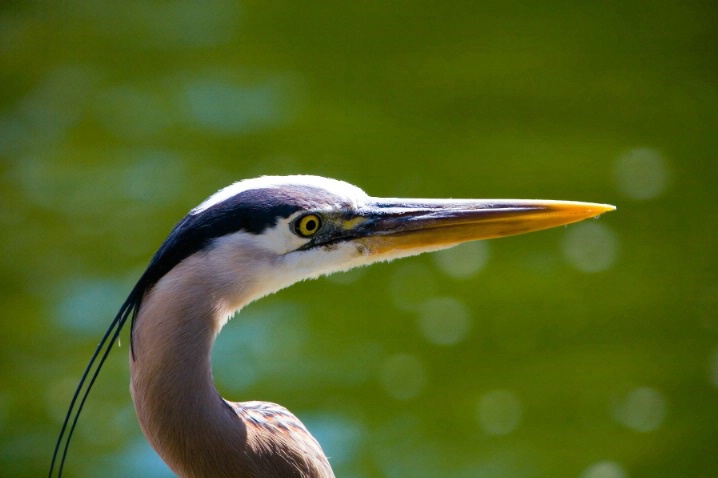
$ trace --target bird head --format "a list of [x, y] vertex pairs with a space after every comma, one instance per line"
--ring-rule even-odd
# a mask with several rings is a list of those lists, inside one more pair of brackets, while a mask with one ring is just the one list
[[315, 176], [268, 176], [237, 182], [217, 192], [189, 213], [176, 227], [155, 256], [147, 272], [150, 282], [155, 282], [180, 262], [195, 254], [202, 254], [202, 259], [222, 295], [227, 295], [232, 308], [238, 308], [253, 300], [302, 280], [374, 263], [447, 248], [463, 242], [520, 234], [572, 223], [613, 210], [614, 206], [592, 203], [537, 200], [409, 199], [372, 197], [357, 187], [342, 181]]

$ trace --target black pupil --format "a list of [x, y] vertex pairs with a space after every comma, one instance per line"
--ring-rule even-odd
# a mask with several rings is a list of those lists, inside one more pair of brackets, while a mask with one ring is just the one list
[[317, 225], [317, 223], [315, 219], [308, 219], [305, 223], [305, 227], [307, 231], [312, 231], [316, 229]]

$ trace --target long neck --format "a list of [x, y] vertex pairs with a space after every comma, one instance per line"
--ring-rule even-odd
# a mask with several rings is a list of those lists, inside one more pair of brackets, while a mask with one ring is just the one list
[[132, 394], [141, 428], [151, 444], [173, 471], [182, 477], [219, 476], [252, 476], [251, 467], [238, 451], [247, 445], [247, 432], [245, 424], [238, 419], [233, 409], [223, 401], [213, 384], [210, 355], [214, 340], [229, 310], [212, 293], [210, 279], [197, 276], [197, 268], [190, 261], [177, 267], [153, 288], [145, 298], [136, 320], [133, 336], [133, 354], [130, 358]]

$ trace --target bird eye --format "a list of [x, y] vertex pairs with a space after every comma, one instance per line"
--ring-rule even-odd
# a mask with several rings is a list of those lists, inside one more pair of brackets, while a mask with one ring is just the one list
[[298, 235], [302, 237], [310, 237], [316, 233], [321, 226], [322, 222], [320, 216], [313, 214], [308, 214], [299, 218], [294, 224], [294, 232]]

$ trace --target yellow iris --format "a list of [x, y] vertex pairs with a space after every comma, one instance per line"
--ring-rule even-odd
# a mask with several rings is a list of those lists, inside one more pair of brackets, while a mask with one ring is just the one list
[[318, 231], [322, 224], [321, 219], [318, 215], [314, 214], [308, 214], [303, 216], [296, 221], [294, 229], [297, 234], [303, 237], [310, 237]]

